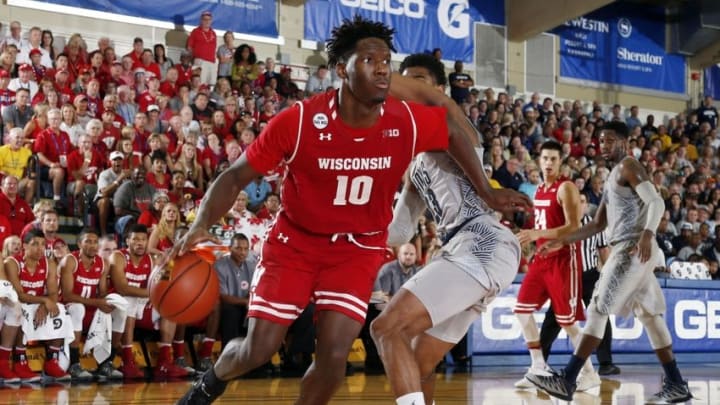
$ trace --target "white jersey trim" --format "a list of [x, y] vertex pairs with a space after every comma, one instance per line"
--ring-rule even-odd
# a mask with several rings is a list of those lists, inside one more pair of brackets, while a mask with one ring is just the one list
[[413, 140], [411, 154], [411, 159], [415, 157], [416, 153], [415, 152], [416, 148], [417, 134], [417, 128], [415, 119], [413, 114], [412, 111], [409, 106], [405, 101], [400, 101], [407, 110], [411, 119], [413, 130]]
[[301, 102], [297, 101], [295, 104], [299, 107], [300, 114], [299, 115], [299, 123], [297, 135], [295, 148], [290, 158], [286, 160], [287, 164], [291, 163], [297, 155], [299, 149], [303, 123], [304, 110], [304, 106]]

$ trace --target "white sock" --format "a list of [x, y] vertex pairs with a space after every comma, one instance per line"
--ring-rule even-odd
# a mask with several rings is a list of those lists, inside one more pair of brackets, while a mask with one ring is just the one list
[[541, 369], [545, 369], [546, 367], [546, 363], [542, 353], [542, 349], [529, 349], [530, 354], [531, 358], [531, 366], [532, 368]]
[[423, 392], [412, 392], [414, 393], [409, 393], [397, 398], [396, 399], [396, 405], [425, 405]]

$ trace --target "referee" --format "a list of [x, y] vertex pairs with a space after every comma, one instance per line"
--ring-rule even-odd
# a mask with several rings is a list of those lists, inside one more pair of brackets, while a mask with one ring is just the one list
[[[592, 296], [594, 287], [599, 278], [598, 263], [600, 257], [604, 263], [608, 255], [607, 242], [603, 231], [581, 242], [581, 251], [583, 275], [582, 280], [583, 301], [587, 307]], [[608, 319], [603, 338], [597, 349], [596, 354], [600, 367], [598, 371], [599, 375], [613, 375], [621, 373], [619, 367], [613, 364], [611, 351], [612, 329]], [[557, 322], [552, 305], [546, 313], [540, 332], [540, 339], [543, 355], [547, 361], [549, 352], [561, 329]], [[592, 221], [592, 217], [587, 214], [588, 202], [586, 194], [580, 194], [580, 202], [584, 215], [580, 222], [583, 226]]]

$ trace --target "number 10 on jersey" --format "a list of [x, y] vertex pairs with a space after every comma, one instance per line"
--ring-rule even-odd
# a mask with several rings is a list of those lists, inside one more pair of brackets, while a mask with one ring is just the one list
[[364, 205], [368, 203], [370, 199], [373, 182], [373, 178], [369, 176], [359, 176], [351, 178], [349, 176], [339, 175], [337, 178], [337, 187], [335, 197], [333, 201], [333, 205], [340, 206], [344, 206], [349, 204], [354, 205]]

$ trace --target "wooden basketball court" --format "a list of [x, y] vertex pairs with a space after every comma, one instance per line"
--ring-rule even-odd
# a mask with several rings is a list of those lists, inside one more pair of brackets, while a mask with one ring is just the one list
[[[188, 388], [190, 381], [116, 384], [53, 385], [13, 388], [3, 386], [0, 390], [0, 404], [97, 405], [120, 404], [173, 404]], [[534, 391], [518, 391], [513, 388], [513, 382], [522, 376], [523, 370], [517, 367], [475, 367], [472, 373], [446, 373], [438, 376], [436, 404], [527, 405], [561, 403], [567, 402], [550, 399], [547, 395]], [[597, 395], [578, 393], [573, 403], [596, 405], [606, 404], [621, 405], [635, 405], [644, 404], [644, 399], [659, 389], [661, 370], [658, 365], [646, 365], [622, 366], [622, 374], [611, 379], [605, 378]], [[299, 390], [299, 378], [270, 378], [239, 380], [232, 383], [225, 394], [216, 404], [262, 404], [267, 405], [292, 404]], [[368, 376], [358, 373], [348, 379], [330, 404], [347, 405], [394, 404], [387, 380], [384, 376]], [[691, 404], [720, 405], [720, 364], [684, 366], [683, 371], [696, 398]]]

